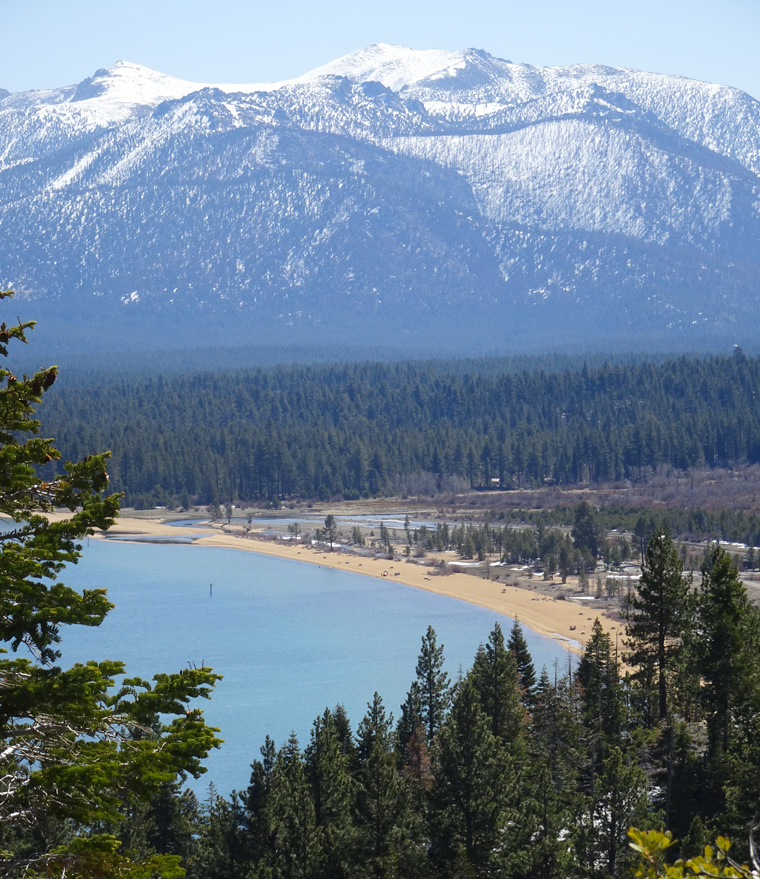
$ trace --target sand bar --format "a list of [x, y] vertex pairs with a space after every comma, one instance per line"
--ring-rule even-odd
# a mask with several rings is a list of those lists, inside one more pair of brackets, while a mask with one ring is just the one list
[[604, 629], [615, 639], [622, 631], [622, 623], [606, 616], [594, 607], [594, 601], [557, 600], [543, 594], [537, 589], [515, 587], [476, 576], [462, 573], [439, 575], [427, 567], [404, 560], [392, 561], [316, 549], [305, 544], [257, 539], [253, 534], [246, 536], [222, 531], [218, 526], [213, 529], [216, 533], [199, 536], [198, 528], [168, 525], [154, 519], [136, 518], [122, 515], [107, 537], [139, 541], [152, 538], [195, 538], [194, 545], [223, 547], [252, 552], [342, 570], [395, 582], [478, 605], [516, 619], [537, 633], [554, 638], [571, 650], [578, 651], [578, 644], [583, 644], [590, 637], [592, 621], [598, 617]]

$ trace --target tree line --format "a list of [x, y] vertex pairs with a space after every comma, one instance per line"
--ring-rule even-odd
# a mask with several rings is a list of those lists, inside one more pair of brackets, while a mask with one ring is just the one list
[[58, 388], [46, 401], [42, 414], [45, 430], [56, 435], [65, 455], [76, 459], [94, 447], [112, 449], [111, 478], [115, 490], [124, 492], [126, 503], [134, 506], [207, 504], [232, 500], [345, 499], [389, 495], [419, 495], [484, 488], [504, 489], [644, 478], [663, 465], [685, 470], [760, 460], [760, 360], [738, 352], [729, 357], [686, 358], [551, 372], [495, 373], [484, 366], [465, 371], [455, 362], [302, 366], [124, 380], [107, 380]]
[[[699, 569], [709, 541], [729, 540], [746, 546], [733, 549], [734, 559], [740, 568], [754, 570], [759, 561], [756, 545], [760, 538], [758, 517], [731, 510], [722, 510], [707, 514], [701, 511], [663, 510], [656, 512], [598, 508], [585, 500], [575, 505], [548, 511], [511, 511], [508, 516], [487, 515], [482, 523], [464, 523], [450, 527], [447, 523], [438, 523], [434, 529], [423, 526], [406, 533], [410, 548], [441, 551], [455, 550], [460, 558], [484, 560], [496, 552], [501, 562], [509, 564], [525, 563], [542, 565], [550, 576], [559, 571], [564, 581], [570, 572], [595, 571], [600, 558], [609, 569], [629, 560], [643, 562], [648, 541], [657, 530], [676, 534], [681, 542], [681, 553], [692, 569]], [[700, 542], [698, 546], [688, 548], [689, 540]], [[563, 528], [548, 523], [557, 521], [565, 523]], [[502, 525], [503, 518], [512, 519], [512, 524]]]
[[[760, 516], [757, 512], [734, 506], [722, 506], [715, 509], [696, 507], [683, 508], [661, 506], [655, 511], [633, 506], [629, 507], [616, 504], [606, 504], [593, 509], [596, 527], [606, 532], [614, 529], [633, 533], [639, 538], [644, 534], [652, 533], [658, 525], [683, 540], [703, 541], [708, 540], [742, 543], [751, 548], [760, 546]], [[531, 525], [535, 528], [570, 527], [574, 525], [579, 509], [584, 502], [577, 504], [559, 504], [549, 510], [522, 509], [490, 511], [485, 516], [495, 526], [505, 522], [512, 526]]]

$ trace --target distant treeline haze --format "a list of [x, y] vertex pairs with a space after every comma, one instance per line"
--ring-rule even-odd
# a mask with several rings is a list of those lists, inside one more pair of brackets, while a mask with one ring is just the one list
[[688, 358], [549, 373], [539, 370], [517, 374], [494, 374], [487, 362], [470, 361], [468, 372], [453, 363], [360, 364], [292, 367], [92, 383], [88, 388], [74, 382], [53, 389], [42, 410], [43, 430], [57, 437], [65, 457], [76, 459], [95, 449], [112, 450], [111, 485], [133, 506], [244, 501], [429, 494], [475, 488], [512, 488], [641, 479], [663, 464], [683, 470], [760, 460], [760, 360], [739, 352], [729, 357]]

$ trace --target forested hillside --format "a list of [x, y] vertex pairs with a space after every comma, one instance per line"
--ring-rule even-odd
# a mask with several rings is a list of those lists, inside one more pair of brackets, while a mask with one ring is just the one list
[[216, 500], [268, 500], [432, 494], [445, 490], [524, 487], [643, 479], [662, 463], [683, 470], [760, 461], [760, 360], [738, 351], [731, 357], [687, 358], [553, 372], [534, 370], [516, 374], [494, 371], [491, 362], [377, 364], [306, 366], [123, 380], [55, 388], [42, 411], [43, 429], [57, 436], [65, 457], [76, 458], [95, 448], [112, 450], [111, 483], [129, 505], [210, 503]]

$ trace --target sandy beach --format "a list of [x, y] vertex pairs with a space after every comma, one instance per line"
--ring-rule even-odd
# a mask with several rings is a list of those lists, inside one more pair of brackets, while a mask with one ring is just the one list
[[603, 627], [614, 638], [623, 625], [595, 609], [593, 600], [558, 600], [544, 594], [536, 587], [522, 588], [464, 573], [437, 574], [431, 568], [405, 560], [391, 561], [322, 550], [304, 544], [262, 539], [253, 532], [247, 535], [224, 532], [221, 528], [213, 528], [218, 532], [198, 537], [198, 529], [169, 525], [155, 519], [135, 518], [122, 515], [108, 534], [113, 537], [138, 541], [153, 538], [172, 538], [195, 537], [195, 546], [213, 546], [253, 552], [352, 572], [381, 579], [391, 579], [399, 583], [481, 606], [516, 619], [537, 633], [554, 638], [576, 653], [590, 635], [593, 620], [598, 617]]

